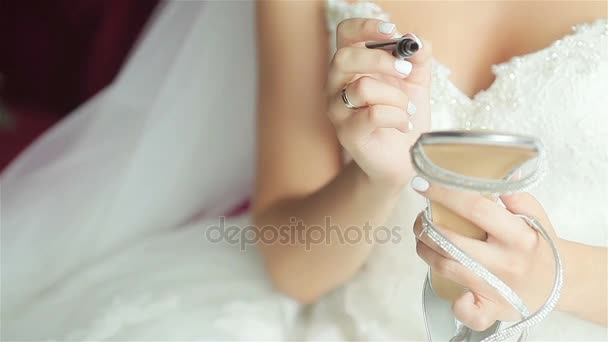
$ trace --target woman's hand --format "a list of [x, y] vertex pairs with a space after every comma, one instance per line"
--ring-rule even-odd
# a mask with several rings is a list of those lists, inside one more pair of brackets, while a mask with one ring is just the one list
[[[554, 230], [542, 206], [529, 193], [518, 193], [500, 197], [506, 208], [477, 193], [453, 190], [434, 184], [430, 184], [417, 176], [413, 183], [415, 190], [427, 198], [446, 207], [486, 231], [488, 235], [487, 241], [476, 240], [455, 233], [443, 227], [438, 227], [442, 234], [474, 259], [482, 264], [512, 288], [524, 301], [531, 312], [536, 311], [547, 299], [551, 290], [555, 275], [555, 264], [551, 250], [543, 238], [520, 218], [513, 214], [519, 214], [533, 216], [542, 224], [555, 241], [557, 241]], [[428, 236], [422, 233], [421, 217], [419, 216], [414, 226], [414, 233], [417, 238], [417, 253], [437, 273], [471, 290], [465, 293], [453, 303], [452, 308], [456, 318], [474, 330], [485, 330], [497, 320], [506, 321], [513, 321], [521, 319], [517, 311], [480, 278], [451, 258], [432, 242]]]
[[[426, 41], [420, 50], [409, 60], [398, 59], [386, 51], [365, 48], [364, 41], [391, 39], [396, 32], [395, 25], [377, 20], [369, 19], [349, 19], [340, 23], [337, 30], [337, 51], [331, 63], [326, 88], [329, 101], [328, 106], [328, 115], [336, 130], [339, 142], [371, 180], [387, 184], [403, 185], [412, 177], [412, 170], [409, 157], [409, 149], [420, 133], [429, 129], [429, 92], [431, 69], [431, 47]], [[349, 110], [342, 98], [343, 88], [349, 100], [358, 108]]]

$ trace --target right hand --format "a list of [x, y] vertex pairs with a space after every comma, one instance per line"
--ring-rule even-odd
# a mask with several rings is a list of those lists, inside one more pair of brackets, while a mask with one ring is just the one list
[[[328, 115], [336, 130], [340, 143], [358, 165], [372, 181], [401, 186], [408, 182], [413, 173], [408, 150], [421, 133], [429, 129], [430, 111], [431, 45], [424, 41], [422, 48], [413, 56], [407, 60], [398, 59], [389, 52], [377, 49], [367, 49], [364, 45], [365, 41], [391, 39], [396, 31], [393, 25], [392, 32], [382, 33], [379, 28], [390, 28], [390, 24], [379, 20], [358, 18], [341, 21], [337, 29], [337, 51], [331, 62], [326, 88], [328, 95]], [[346, 89], [347, 96], [354, 105], [361, 108], [348, 109], [342, 98], [342, 89]]]

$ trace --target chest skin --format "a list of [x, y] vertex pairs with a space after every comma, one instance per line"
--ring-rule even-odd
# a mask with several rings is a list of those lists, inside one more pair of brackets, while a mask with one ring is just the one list
[[396, 23], [401, 33], [414, 32], [433, 43], [433, 52], [436, 59], [451, 70], [451, 81], [464, 93], [471, 97], [490, 86], [495, 78], [491, 70], [492, 65], [504, 62], [515, 56], [523, 55], [544, 49], [556, 40], [571, 32], [572, 26], [605, 17], [608, 12], [607, 1], [553, 1], [549, 2], [521, 1], [392, 1], [375, 1], [388, 13], [392, 22]]

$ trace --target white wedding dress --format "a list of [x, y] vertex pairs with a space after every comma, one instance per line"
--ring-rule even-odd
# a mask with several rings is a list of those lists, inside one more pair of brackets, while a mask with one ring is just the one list
[[[403, 226], [402, 243], [378, 246], [361, 272], [350, 283], [328, 295], [319, 304], [304, 308], [271, 290], [255, 250], [240, 251], [239, 246], [211, 243], [205, 239], [205, 229], [249, 196], [254, 176], [255, 45], [252, 2], [193, 2], [167, 1], [119, 77], [113, 84], [43, 136], [1, 175], [1, 264], [2, 340], [340, 340], [425, 340], [421, 306], [421, 290], [426, 267], [415, 255], [411, 224], [424, 202], [407, 189], [389, 224]], [[608, 188], [608, 20], [579, 25], [572, 34], [539, 51], [493, 67], [497, 79], [489, 89], [470, 99], [449, 82], [449, 70], [437, 63], [433, 73], [433, 128], [487, 128], [540, 136], [548, 151], [548, 173], [533, 191], [546, 208], [560, 237], [606, 247], [608, 240], [608, 216], [603, 200]], [[557, 312], [531, 331], [531, 338], [539, 340], [608, 340], [607, 329]], [[349, 4], [343, 1], [329, 1], [327, 14], [330, 31], [344, 17], [388, 17], [378, 6], [368, 2]], [[228, 220], [229, 224], [247, 225], [247, 214]]]

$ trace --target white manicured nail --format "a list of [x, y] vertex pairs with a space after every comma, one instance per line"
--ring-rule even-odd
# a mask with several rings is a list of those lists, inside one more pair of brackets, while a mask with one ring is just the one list
[[411, 102], [409, 102], [407, 106], [407, 110], [408, 114], [413, 115], [416, 113], [417, 107]]
[[419, 176], [415, 176], [411, 181], [411, 185], [413, 189], [420, 192], [424, 192], [428, 190], [430, 186], [429, 182]]
[[397, 71], [402, 74], [406, 76], [409, 75], [412, 69], [412, 65], [409, 61], [403, 60], [399, 60], [399, 59], [395, 61], [394, 66]]
[[378, 30], [379, 32], [384, 34], [388, 34], [392, 33], [395, 29], [396, 25], [392, 23], [384, 22], [383, 22], [378, 25]]
[[413, 129], [413, 124], [410, 122], [408, 122], [408, 131], [412, 131]]

